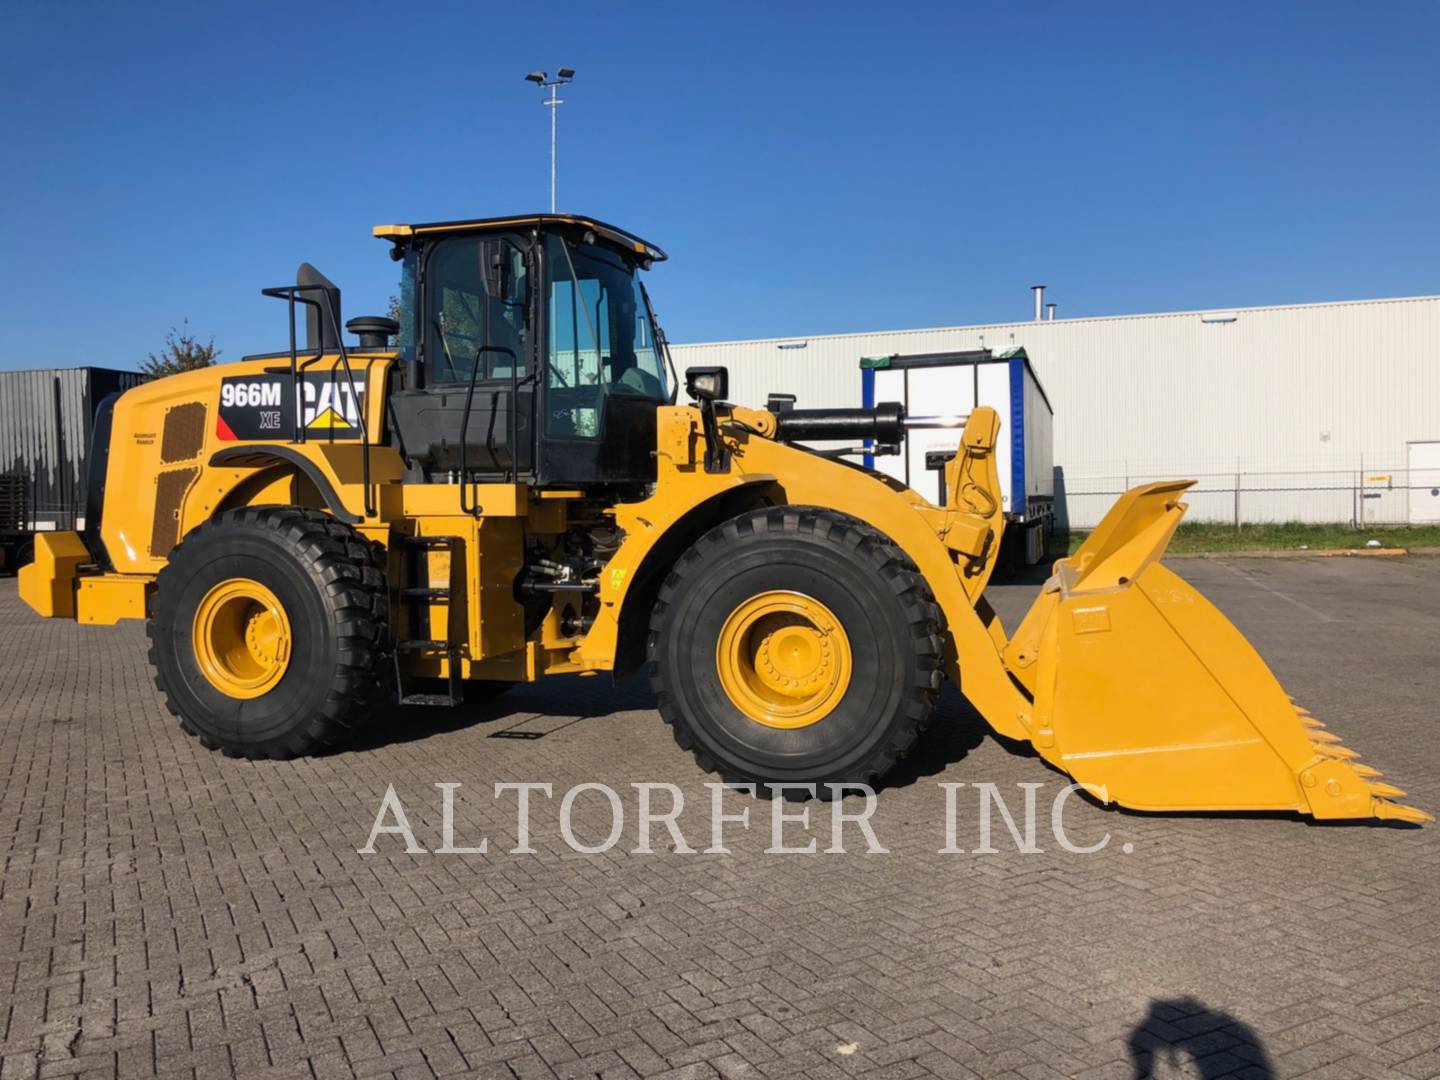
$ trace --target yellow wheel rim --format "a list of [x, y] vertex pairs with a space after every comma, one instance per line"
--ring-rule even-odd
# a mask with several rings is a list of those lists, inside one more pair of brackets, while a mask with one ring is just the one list
[[803, 594], [785, 589], [761, 593], [740, 604], [724, 622], [717, 642], [716, 661], [721, 684], [732, 703], [751, 720], [775, 729], [798, 729], [817, 723], [830, 713], [845, 694], [851, 680], [852, 656], [849, 641], [838, 619], [823, 603]]
[[202, 599], [195, 613], [192, 631], [193, 649], [201, 671], [214, 688], [232, 698], [253, 699], [265, 694], [279, 682], [288, 667], [292, 644], [291, 628], [283, 607], [271, 589], [249, 578], [232, 578], [215, 585]]

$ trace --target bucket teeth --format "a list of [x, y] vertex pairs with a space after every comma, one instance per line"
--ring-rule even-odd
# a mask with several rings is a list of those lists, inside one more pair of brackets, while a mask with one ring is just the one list
[[1402, 821], [1415, 824], [1423, 824], [1436, 820], [1428, 812], [1390, 800], [1406, 797], [1406, 792], [1396, 786], [1381, 781], [1382, 772], [1374, 767], [1360, 763], [1356, 752], [1342, 745], [1340, 738], [1328, 730], [1325, 724], [1291, 696], [1287, 695], [1303, 731], [1317, 757], [1345, 763], [1356, 778], [1361, 781], [1371, 796], [1370, 805], [1373, 816], [1378, 819]]
[[[1362, 783], [1369, 794], [1371, 814], [1377, 819], [1403, 821], [1414, 824], [1424, 824], [1436, 820], [1428, 812], [1390, 800], [1406, 797], [1405, 791], [1391, 784], [1380, 781], [1381, 771], [1373, 767], [1360, 763], [1356, 752], [1340, 744], [1337, 737], [1329, 733], [1309, 729], [1307, 722], [1306, 734], [1316, 755], [1321, 758], [1345, 763], [1350, 773]], [[1311, 718], [1301, 716], [1302, 723]]]
[[1382, 783], [1368, 782], [1366, 786], [1373, 795], [1380, 797], [1391, 798], [1400, 798], [1406, 795], [1405, 791], [1387, 783]]
[[1372, 805], [1374, 816], [1381, 819], [1406, 821], [1415, 824], [1422, 824], [1436, 820], [1433, 816], [1421, 810], [1400, 804], [1391, 803], [1380, 799], [1374, 799]]

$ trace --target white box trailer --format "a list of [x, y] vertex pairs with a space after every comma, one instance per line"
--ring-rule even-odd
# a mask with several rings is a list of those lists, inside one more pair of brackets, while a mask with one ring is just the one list
[[[1054, 527], [1053, 409], [1023, 347], [997, 353], [988, 349], [862, 358], [862, 405], [869, 407], [881, 402], [901, 402], [909, 417], [970, 413], [978, 405], [987, 405], [998, 411], [1003, 425], [997, 455], [1007, 521], [1022, 533], [1024, 562], [1032, 564], [1044, 559]], [[930, 498], [945, 500], [943, 464], [957, 449], [954, 429], [919, 429], [909, 431], [898, 455], [866, 455], [866, 465], [890, 475]]]

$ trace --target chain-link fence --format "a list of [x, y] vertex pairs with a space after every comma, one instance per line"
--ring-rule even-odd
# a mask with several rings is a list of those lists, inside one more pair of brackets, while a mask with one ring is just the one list
[[1354, 526], [1440, 524], [1440, 470], [1363, 464], [1357, 468], [1272, 471], [1255, 470], [1139, 472], [1114, 475], [1073, 477], [1057, 466], [1055, 491], [1058, 523], [1063, 528], [1086, 529], [1096, 524], [1120, 494], [1132, 487], [1155, 480], [1192, 479], [1198, 482], [1183, 497], [1189, 505], [1186, 521], [1241, 525], [1278, 522], [1347, 523]]

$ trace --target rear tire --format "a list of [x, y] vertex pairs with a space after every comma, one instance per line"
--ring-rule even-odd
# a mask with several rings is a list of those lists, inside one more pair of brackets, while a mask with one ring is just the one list
[[[651, 679], [660, 712], [682, 748], [691, 751], [702, 768], [733, 782], [765, 784], [873, 783], [910, 749], [929, 720], [940, 687], [943, 650], [940, 613], [923, 579], [893, 541], [856, 519], [823, 508], [787, 507], [753, 511], [715, 527], [682, 556], [660, 590], [648, 637]], [[798, 625], [791, 656], [803, 658], [788, 669], [779, 648]], [[734, 657], [748, 651], [756, 659], [737, 676]]]
[[320, 510], [272, 506], [232, 510], [196, 528], [174, 551], [158, 578], [149, 628], [150, 659], [170, 711], [208, 748], [247, 758], [290, 758], [334, 747], [367, 722], [385, 695], [388, 667], [388, 601], [382, 548]]

